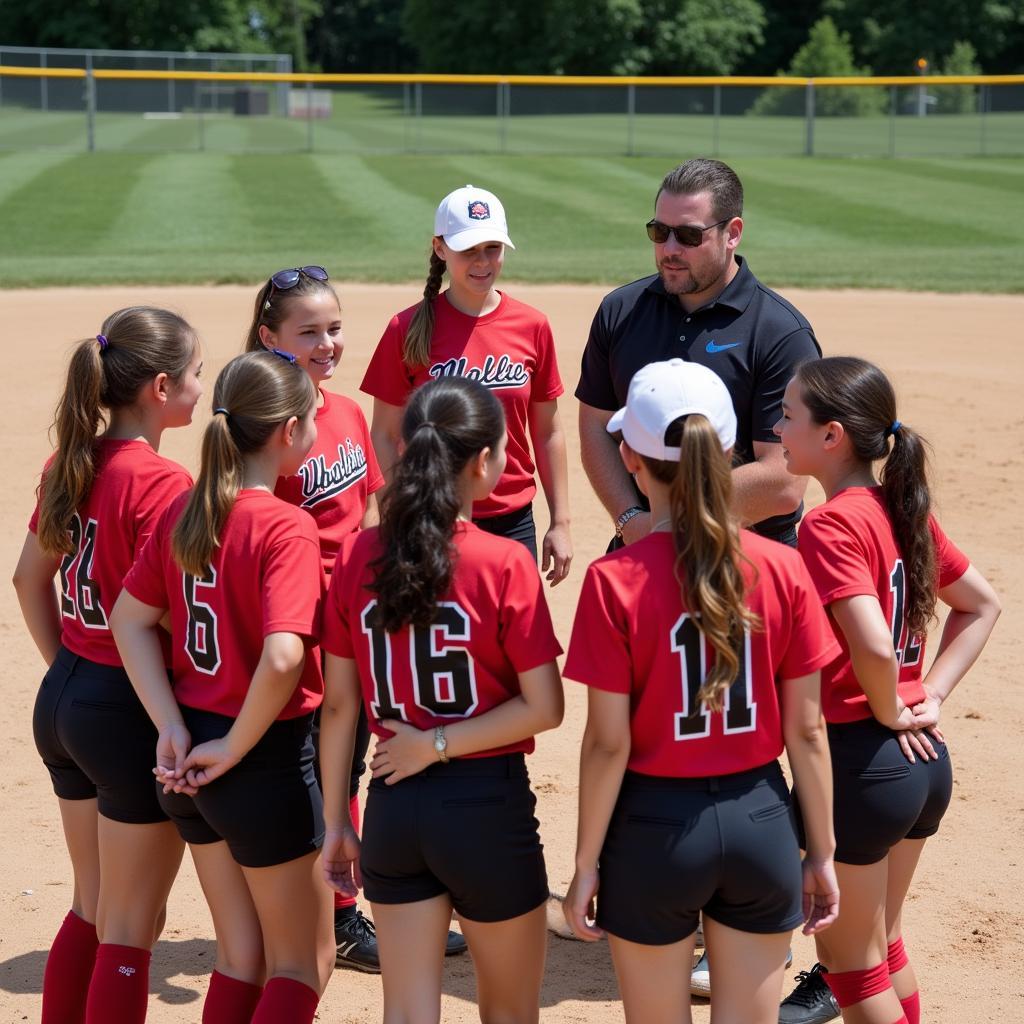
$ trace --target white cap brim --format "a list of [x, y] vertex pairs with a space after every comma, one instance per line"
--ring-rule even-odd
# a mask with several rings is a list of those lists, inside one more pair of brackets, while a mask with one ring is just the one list
[[512, 249], [516, 248], [507, 234], [493, 228], [478, 227], [442, 236], [446, 245], [454, 251], [459, 252], [465, 251], [479, 244], [491, 242], [499, 242]]

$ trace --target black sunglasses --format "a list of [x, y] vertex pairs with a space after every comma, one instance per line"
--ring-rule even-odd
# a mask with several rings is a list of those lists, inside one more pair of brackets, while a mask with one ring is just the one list
[[703, 227], [695, 225], [684, 225], [670, 226], [653, 219], [646, 224], [647, 235], [651, 241], [661, 245], [667, 242], [670, 235], [674, 236], [676, 241], [682, 246], [696, 247], [702, 244], [704, 232], [727, 223], [733, 218], [727, 218], [714, 224]]
[[324, 283], [330, 279], [325, 268], [315, 265], [298, 268], [283, 269], [273, 274], [269, 279], [271, 286], [264, 303], [264, 311], [270, 308], [271, 299], [275, 291], [281, 291], [288, 290], [296, 286], [302, 276]]

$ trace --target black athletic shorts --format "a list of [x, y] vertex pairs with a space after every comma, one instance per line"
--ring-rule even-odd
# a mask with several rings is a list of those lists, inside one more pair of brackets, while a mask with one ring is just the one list
[[[362, 776], [366, 770], [366, 762], [371, 736], [364, 704], [360, 703], [353, 749], [353, 755], [350, 774], [349, 793], [350, 800], [358, 794]], [[320, 771], [320, 749], [319, 745], [322, 704], [313, 711], [312, 732], [315, 753], [314, 766], [317, 783], [322, 790], [322, 779]], [[321, 653], [322, 668], [326, 659], [326, 653]]]
[[549, 894], [545, 864], [534, 811], [536, 800], [531, 789], [523, 753], [457, 760], [431, 765], [421, 773], [388, 787], [382, 778], [371, 780], [363, 824], [361, 863], [364, 893], [372, 903], [399, 904], [418, 902], [448, 893], [456, 912], [471, 921], [490, 922], [509, 920], [529, 912], [545, 902]]
[[529, 550], [535, 562], [538, 558], [536, 527], [531, 503], [518, 510], [492, 517], [474, 518], [473, 522], [480, 529], [493, 535], [502, 536], [520, 542]]
[[787, 932], [803, 921], [801, 860], [788, 789], [777, 761], [738, 774], [696, 779], [654, 777], [626, 771], [599, 860], [598, 925], [616, 937], [647, 945], [666, 945], [680, 941], [696, 931], [700, 912], [733, 929], [760, 934]]
[[65, 800], [97, 799], [98, 812], [108, 819], [131, 824], [148, 824], [167, 821], [154, 792], [152, 770], [156, 762], [157, 731], [139, 700], [123, 667], [102, 665], [77, 655], [62, 646], [43, 680], [34, 706], [33, 729], [36, 747], [49, 772], [55, 794]]
[[[312, 714], [275, 722], [244, 758], [224, 775], [201, 788], [195, 797], [163, 792], [158, 782], [160, 803], [186, 842], [197, 846], [225, 840], [235, 860], [244, 867], [267, 867], [285, 863], [320, 849], [324, 841], [323, 799], [313, 771], [314, 754], [311, 727]], [[184, 706], [180, 708], [194, 746], [226, 735], [234, 720], [229, 717]]]
[[[871, 718], [857, 722], [827, 725], [832, 764], [834, 823], [837, 845], [835, 860], [848, 864], [863, 865], [877, 863], [901, 840], [926, 838], [936, 833], [952, 796], [952, 765], [946, 745], [932, 736], [931, 742], [939, 756], [937, 760], [923, 760], [915, 754], [915, 763], [911, 764], [900, 749], [896, 733]], [[803, 831], [797, 799], [797, 818], [802, 843]]]

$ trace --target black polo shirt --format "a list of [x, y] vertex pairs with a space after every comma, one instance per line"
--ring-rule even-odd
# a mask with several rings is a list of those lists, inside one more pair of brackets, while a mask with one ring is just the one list
[[[614, 290], [603, 299], [595, 316], [583, 357], [581, 375], [575, 394], [582, 403], [611, 412], [625, 405], [629, 384], [636, 371], [646, 364], [678, 357], [708, 366], [724, 380], [732, 398], [737, 418], [737, 437], [733, 456], [737, 465], [754, 462], [753, 441], [778, 442], [771, 429], [781, 414], [781, 401], [786, 386], [801, 362], [820, 357], [821, 351], [808, 320], [791, 304], [757, 280], [742, 257], [735, 256], [739, 271], [725, 289], [709, 303], [689, 314], [676, 297], [667, 293], [657, 273]], [[771, 536], [785, 531], [800, 519], [800, 510], [791, 515], [776, 517], [757, 524], [757, 530]]]

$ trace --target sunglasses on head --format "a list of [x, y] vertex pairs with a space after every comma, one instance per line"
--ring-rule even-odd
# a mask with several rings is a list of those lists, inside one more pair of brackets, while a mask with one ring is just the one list
[[733, 218], [727, 218], [714, 224], [703, 227], [696, 225], [681, 225], [671, 226], [654, 219], [646, 223], [647, 234], [650, 240], [658, 244], [664, 244], [672, 234], [679, 245], [689, 247], [696, 247], [702, 244], [704, 232], [727, 223]]
[[275, 291], [283, 291], [288, 290], [296, 286], [302, 276], [325, 283], [329, 279], [327, 271], [321, 266], [311, 265], [298, 268], [292, 268], [280, 270], [272, 275], [269, 280], [271, 287], [267, 294], [263, 307], [264, 311], [270, 308], [271, 299]]
[[271, 275], [270, 281], [277, 290], [287, 290], [295, 286], [303, 275], [317, 281], [326, 282], [329, 278], [327, 271], [321, 266], [311, 265], [298, 268], [283, 269]]

